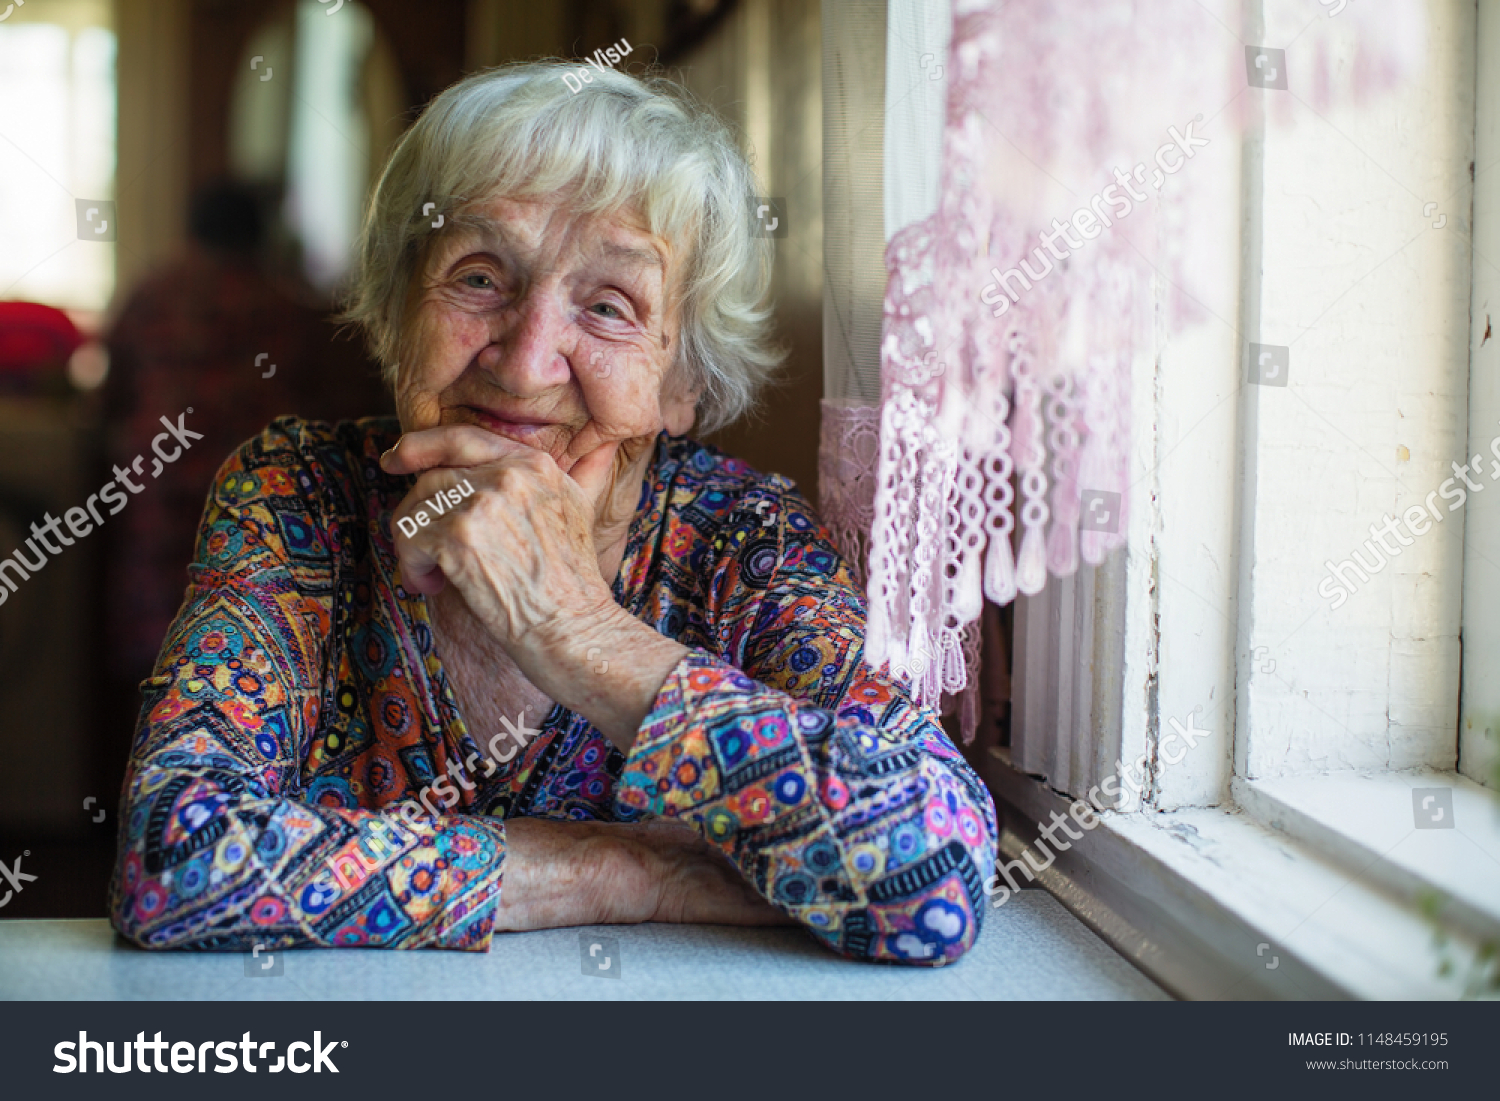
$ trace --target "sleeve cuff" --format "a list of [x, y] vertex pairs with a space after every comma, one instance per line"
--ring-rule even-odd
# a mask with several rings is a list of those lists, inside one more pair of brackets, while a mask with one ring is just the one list
[[616, 787], [616, 802], [624, 809], [655, 816], [700, 818], [709, 840], [726, 841], [740, 830], [762, 826], [800, 806], [816, 793], [807, 791], [806, 768], [787, 769], [793, 763], [805, 765], [805, 749], [797, 735], [814, 735], [826, 728], [831, 718], [818, 708], [798, 705], [781, 692], [753, 680], [738, 669], [702, 650], [694, 649], [670, 672], [641, 726]]
[[[447, 863], [445, 886], [462, 895], [442, 910], [441, 921], [424, 947], [471, 951], [487, 951], [490, 945], [503, 883], [505, 844], [503, 823], [486, 821], [482, 818], [466, 817], [462, 819], [439, 820], [440, 830], [432, 842]], [[387, 874], [392, 880], [401, 874], [394, 866]]]

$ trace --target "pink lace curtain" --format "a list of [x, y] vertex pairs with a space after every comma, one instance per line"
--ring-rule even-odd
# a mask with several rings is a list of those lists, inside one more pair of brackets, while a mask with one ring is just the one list
[[[1192, 239], [1205, 177], [1237, 169], [1240, 133], [1268, 98], [1297, 92], [1315, 109], [1393, 80], [1420, 62], [1421, 10], [1416, 3], [1351, 6], [1343, 27], [1329, 29], [1329, 7], [1308, 3], [1300, 50], [1290, 52], [1298, 83], [1289, 91], [1252, 86], [1239, 2], [1101, 0], [1086, 7], [1043, 0], [954, 0], [938, 203], [935, 213], [896, 231], [887, 244], [879, 407], [826, 401], [821, 480], [823, 508], [849, 553], [865, 563], [870, 596], [867, 657], [908, 677], [927, 703], [973, 685], [983, 600], [1007, 603], [1124, 547], [1132, 502], [1130, 409], [1133, 371], [1150, 370], [1159, 341], [1206, 314], [1192, 292], [1202, 266], [1233, 263], [1239, 241]], [[970, 690], [961, 715], [965, 737], [972, 737], [977, 710]], [[1272, 123], [1291, 103], [1270, 98]]]

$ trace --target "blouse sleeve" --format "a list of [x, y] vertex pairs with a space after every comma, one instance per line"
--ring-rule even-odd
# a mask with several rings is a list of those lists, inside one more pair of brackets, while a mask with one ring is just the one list
[[308, 946], [488, 948], [498, 896], [505, 835], [498, 821], [462, 816], [390, 815], [321, 805], [303, 786], [311, 734], [318, 728], [330, 629], [336, 610], [335, 557], [338, 535], [319, 514], [319, 470], [298, 453], [295, 422], [279, 421], [225, 462], [216, 477], [199, 530], [187, 593], [144, 693], [122, 797], [121, 838], [110, 893], [111, 922], [129, 940], [148, 948], [242, 949]]
[[865, 606], [852, 572], [803, 498], [774, 478], [749, 495], [772, 503], [772, 510], [747, 498], [721, 539], [704, 584], [712, 645], [696, 648], [669, 674], [629, 753], [617, 797], [626, 807], [691, 823], [733, 860], [757, 890], [843, 954], [854, 958], [936, 964], [958, 958], [976, 939], [997, 845], [996, 814], [989, 793], [946, 736], [931, 709], [917, 705], [904, 686], [864, 662]]

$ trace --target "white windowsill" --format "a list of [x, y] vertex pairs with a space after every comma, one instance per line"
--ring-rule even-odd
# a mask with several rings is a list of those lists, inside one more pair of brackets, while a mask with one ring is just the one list
[[[1441, 953], [1435, 943], [1435, 929], [1389, 871], [1373, 872], [1370, 858], [1343, 863], [1306, 839], [1329, 826], [1330, 808], [1352, 806], [1344, 779], [1325, 791], [1342, 793], [1342, 798], [1322, 798], [1314, 791], [1322, 777], [1276, 782], [1274, 797], [1264, 786], [1249, 796], [1263, 814], [1273, 806], [1299, 806], [1297, 826], [1282, 832], [1237, 809], [1196, 808], [1167, 813], [1108, 813], [1037, 880], [1149, 975], [1182, 996], [1197, 998], [1460, 998], [1477, 943], [1466, 921], [1444, 921], [1448, 947]], [[1068, 801], [1044, 784], [1011, 768], [1003, 751], [993, 751], [984, 772], [995, 793], [1019, 813], [1008, 815], [1001, 847], [1010, 858], [1035, 838], [1036, 822], [1047, 822], [1052, 809], [1065, 814]], [[1489, 853], [1473, 841], [1482, 868], [1470, 863], [1464, 880], [1496, 876]], [[1455, 896], [1471, 908], [1486, 897], [1489, 884], [1468, 884], [1470, 891]], [[1393, 866], [1409, 877], [1423, 840]], [[1469, 794], [1460, 799], [1455, 782], [1455, 817], [1468, 818]], [[1445, 953], [1455, 964], [1449, 975], [1438, 972]], [[1410, 818], [1410, 786], [1410, 775], [1401, 782]], [[1294, 812], [1282, 808], [1278, 821], [1290, 822]], [[1370, 843], [1378, 845], [1383, 833], [1372, 833]], [[1344, 846], [1345, 860], [1359, 850]], [[1392, 817], [1390, 810], [1363, 813]]]
[[[1442, 896], [1441, 915], [1479, 939], [1500, 940], [1500, 795], [1454, 773], [1415, 771], [1379, 774], [1337, 773], [1232, 783], [1235, 802], [1254, 819], [1310, 845], [1349, 871], [1365, 870], [1365, 875], [1409, 902], [1418, 904], [1426, 894]], [[1444, 807], [1437, 798], [1423, 812], [1420, 803], [1433, 797], [1424, 793], [1414, 804], [1413, 789], [1449, 789], [1453, 804]], [[1431, 822], [1433, 828], [1417, 828], [1417, 821]]]

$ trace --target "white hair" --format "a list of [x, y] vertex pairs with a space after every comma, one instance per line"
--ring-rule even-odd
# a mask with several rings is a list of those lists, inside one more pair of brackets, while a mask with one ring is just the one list
[[681, 333], [674, 366], [699, 393], [697, 430], [708, 433], [746, 414], [786, 354], [772, 344], [769, 293], [774, 245], [753, 229], [752, 198], [757, 192], [755, 176], [724, 124], [671, 81], [591, 68], [592, 81], [575, 93], [561, 77], [578, 66], [550, 61], [502, 66], [470, 76], [443, 91], [400, 139], [370, 200], [358, 246], [357, 268], [343, 319], [361, 325], [389, 383], [395, 381], [405, 319], [433, 231], [430, 223], [439, 212], [450, 225], [463, 226], [466, 207], [498, 199], [564, 198], [570, 208], [588, 214], [632, 211], [644, 219], [650, 232], [683, 249]]

